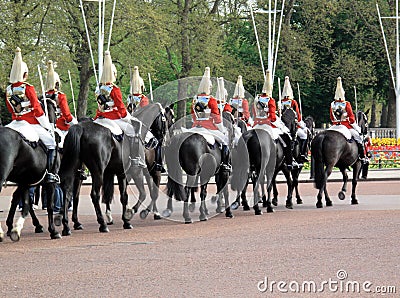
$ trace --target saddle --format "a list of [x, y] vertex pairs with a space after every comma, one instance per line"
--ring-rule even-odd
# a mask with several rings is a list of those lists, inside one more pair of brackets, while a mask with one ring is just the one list
[[352, 142], [352, 136], [350, 130], [345, 126], [341, 124], [339, 125], [334, 125], [327, 129], [329, 130], [336, 131], [340, 133], [344, 136], [347, 141], [348, 142]]
[[17, 121], [15, 120], [5, 126], [17, 132], [21, 135], [23, 139], [27, 141], [27, 142], [36, 143], [39, 141], [39, 136], [33, 127], [29, 123], [24, 120]]
[[214, 148], [215, 144], [216, 144], [216, 140], [214, 136], [208, 132], [208, 130], [201, 127], [196, 127], [189, 129], [182, 127], [182, 132], [191, 132], [196, 133], [203, 136], [207, 142], [210, 147], [210, 148]]

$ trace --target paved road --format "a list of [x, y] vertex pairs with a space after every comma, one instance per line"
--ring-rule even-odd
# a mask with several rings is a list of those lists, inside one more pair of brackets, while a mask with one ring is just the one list
[[[389, 297], [398, 297], [400, 290], [400, 240], [400, 181], [374, 181], [371, 177], [371, 181], [360, 181], [358, 188], [359, 205], [351, 206], [348, 199], [340, 202], [336, 196], [340, 183], [331, 182], [328, 187], [334, 206], [329, 208], [315, 209], [316, 191], [311, 183], [301, 183], [300, 188], [304, 204], [290, 211], [279, 205], [273, 213], [255, 217], [252, 212], [236, 211], [234, 219], [227, 219], [222, 215], [211, 218], [208, 222], [196, 222], [190, 225], [185, 225], [178, 221], [165, 220], [155, 221], [150, 217], [143, 221], [136, 216], [133, 220], [134, 230], [122, 230], [120, 221], [117, 217], [109, 233], [100, 235], [86, 187], [82, 193], [82, 203], [80, 207], [81, 221], [86, 228], [82, 231], [73, 231], [73, 235], [56, 241], [49, 239], [48, 233], [35, 235], [28, 219], [20, 242], [13, 243], [8, 239], [0, 244], [1, 276], [0, 297], [120, 297], [124, 296], [143, 297], [180, 297], [184, 296], [205, 297], [215, 296], [226, 297], [338, 297], [350, 296], [346, 292], [346, 281], [365, 286], [357, 297], [379, 297], [375, 294], [366, 293], [365, 290], [377, 291], [377, 286], [396, 286], [397, 295], [385, 295]], [[326, 283], [322, 293], [310, 294], [307, 287], [303, 293], [291, 293], [293, 289], [305, 282], [314, 282], [319, 290], [326, 282], [332, 282], [330, 291]], [[8, 209], [8, 196], [9, 189], [2, 193], [0, 208]], [[279, 184], [280, 202], [284, 202], [285, 184]], [[38, 210], [41, 221], [45, 223], [45, 211]], [[119, 214], [119, 203], [114, 203], [115, 214]], [[213, 205], [208, 201], [211, 215], [215, 213]], [[286, 287], [281, 283], [281, 292], [277, 287], [277, 282], [286, 282]], [[334, 292], [335, 282], [343, 287]], [[0, 219], [4, 222], [5, 213], [0, 213]], [[273, 288], [265, 288], [266, 281]], [[161, 198], [160, 207], [165, 206]], [[283, 289], [290, 292], [282, 294]], [[198, 213], [193, 213], [194, 220]], [[259, 292], [258, 287], [266, 292]]]

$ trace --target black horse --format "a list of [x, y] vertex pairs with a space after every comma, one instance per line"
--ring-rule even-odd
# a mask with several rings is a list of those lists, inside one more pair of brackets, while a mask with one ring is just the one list
[[[332, 206], [332, 202], [328, 194], [326, 186], [327, 180], [331, 173], [334, 167], [338, 167], [343, 175], [343, 183], [342, 188], [338, 195], [340, 200], [344, 200], [347, 187], [348, 176], [346, 170], [351, 166], [353, 169], [351, 204], [358, 204], [356, 193], [357, 180], [362, 164], [359, 158], [358, 147], [354, 140], [349, 141], [339, 132], [332, 130], [324, 130], [316, 135], [311, 144], [311, 152], [315, 162], [315, 187], [319, 190], [316, 204], [317, 208], [322, 208], [322, 192], [324, 192], [326, 204], [328, 206]], [[357, 111], [356, 116], [357, 121], [363, 135], [367, 134], [368, 125], [367, 124], [367, 117], [362, 111]]]
[[[266, 130], [260, 129], [253, 129], [243, 133], [240, 139], [232, 154], [232, 161], [233, 169], [231, 181], [231, 188], [237, 192], [237, 196], [236, 200], [232, 205], [232, 209], [238, 209], [240, 197], [242, 197], [242, 203], [245, 210], [249, 210], [248, 202], [245, 198], [245, 194], [247, 187], [249, 177], [251, 178], [253, 185], [254, 200], [253, 207], [256, 215], [260, 215], [263, 213], [259, 208], [258, 204], [260, 200], [259, 195], [260, 187], [262, 197], [265, 198], [265, 176], [267, 179], [267, 188], [270, 189], [276, 162], [276, 145], [270, 134]], [[272, 212], [271, 202], [267, 200], [267, 212]]]
[[130, 218], [126, 213], [126, 208], [128, 201], [126, 172], [132, 165], [132, 154], [135, 158], [143, 148], [143, 143], [140, 139], [137, 122], [133, 121], [128, 125], [134, 125], [136, 133], [135, 137], [123, 136], [114, 136], [109, 129], [91, 121], [85, 121], [77, 124], [71, 127], [65, 139], [64, 145], [63, 156], [60, 168], [61, 187], [64, 193], [63, 216], [63, 235], [70, 235], [71, 231], [68, 225], [68, 206], [72, 197], [74, 197], [74, 210], [73, 219], [75, 229], [82, 229], [82, 226], [78, 219], [77, 214], [78, 203], [75, 200], [78, 196], [74, 188], [78, 179], [76, 173], [81, 169], [83, 164], [86, 166], [91, 174], [92, 181], [91, 198], [96, 214], [100, 232], [109, 232], [108, 228], [101, 211], [100, 202], [100, 191], [103, 186], [103, 202], [110, 202], [113, 196], [114, 190], [113, 182], [116, 175], [120, 191], [120, 200], [123, 207], [122, 212], [123, 228], [128, 229], [133, 228], [129, 222]]
[[[207, 195], [207, 186], [211, 177], [215, 175], [215, 180], [217, 187], [217, 203], [223, 197], [225, 201], [225, 215], [229, 218], [233, 217], [229, 203], [229, 194], [227, 185], [230, 173], [221, 168], [221, 150], [218, 143], [210, 145], [202, 134], [190, 132], [185, 132], [174, 136], [170, 139], [170, 144], [166, 149], [165, 157], [168, 169], [168, 192], [170, 197], [175, 196], [176, 200], [184, 202], [183, 215], [185, 223], [191, 223], [192, 220], [189, 214], [188, 198], [193, 189], [200, 185], [200, 195], [201, 201], [199, 218], [201, 222], [207, 220], [208, 211], [205, 203], [205, 199]], [[224, 125], [228, 128], [230, 144], [232, 142], [233, 136], [233, 132], [232, 121], [224, 121]], [[185, 184], [183, 183], [182, 170], [187, 174], [187, 179]], [[172, 208], [167, 211], [162, 214], [169, 215], [172, 210]], [[224, 118], [228, 116], [224, 115]]]
[[[300, 193], [298, 189], [299, 180], [299, 176], [304, 166], [304, 165], [300, 160], [301, 149], [300, 146], [301, 143], [298, 136], [296, 136], [294, 132], [298, 129], [294, 129], [293, 123], [296, 123], [295, 119], [297, 117], [293, 109], [285, 109], [283, 114], [286, 115], [282, 117], [283, 122], [291, 129], [291, 135], [295, 140], [292, 144], [292, 150], [293, 158], [297, 161], [299, 166], [295, 168], [289, 169], [282, 162], [280, 169], [284, 174], [287, 180], [289, 175], [290, 179], [288, 185], [288, 191], [291, 194], [288, 194], [285, 206], [289, 209], [293, 209], [292, 195], [293, 197], [293, 189], [295, 192], [296, 200], [297, 204], [302, 204], [303, 202], [301, 198]], [[312, 117], [308, 116], [304, 121], [307, 128], [307, 132], [306, 151], [307, 153], [311, 146], [311, 142], [313, 138], [315, 125]], [[275, 180], [273, 186], [273, 195], [272, 204], [277, 207], [278, 201], [278, 192]]]
[[[46, 164], [47, 158], [46, 149], [40, 141], [33, 143], [29, 142], [17, 132], [7, 127], [0, 127], [0, 150], [2, 153], [0, 156], [0, 192], [5, 181], [13, 182], [17, 184], [17, 188], [13, 196], [7, 220], [8, 229], [7, 233], [13, 241], [19, 241], [24, 221], [29, 212], [32, 217], [32, 221], [35, 227], [35, 233], [43, 232], [43, 228], [39, 222], [32, 207], [32, 202], [29, 198], [29, 188], [40, 183], [44, 178], [46, 174]], [[44, 183], [43, 186], [47, 195], [48, 201], [48, 229], [51, 239], [56, 239], [61, 238], [59, 232], [55, 230], [53, 215], [55, 185], [52, 183]], [[50, 99], [46, 100], [49, 119], [50, 123], [55, 123], [55, 114], [56, 106]], [[18, 220], [16, 225], [13, 229], [13, 220], [17, 205], [21, 199], [23, 203], [22, 215]], [[54, 163], [53, 173], [56, 173], [58, 169], [58, 163]], [[0, 241], [3, 239], [4, 235], [0, 224]]]

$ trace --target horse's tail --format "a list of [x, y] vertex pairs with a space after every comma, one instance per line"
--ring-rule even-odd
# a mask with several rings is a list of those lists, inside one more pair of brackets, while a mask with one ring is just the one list
[[317, 189], [321, 189], [323, 187], [325, 179], [325, 174], [323, 156], [323, 145], [325, 137], [325, 133], [319, 133], [313, 140], [311, 145], [311, 149], [312, 157], [314, 160], [314, 167], [315, 171], [314, 180], [315, 186]]
[[[172, 145], [166, 148], [165, 155], [166, 165], [167, 163], [168, 174], [167, 191], [169, 195], [174, 195], [176, 200], [181, 201], [185, 201], [185, 192], [183, 186], [182, 170], [180, 166], [179, 157], [179, 146]], [[179, 135], [177, 135], [174, 140], [171, 144], [180, 144], [180, 141], [176, 139], [179, 139]]]
[[250, 166], [249, 155], [247, 147], [247, 143], [248, 139], [243, 138], [250, 133], [250, 131], [244, 133], [240, 138], [236, 147], [232, 151], [232, 167], [231, 186], [232, 190], [237, 191], [242, 191], [246, 184], [248, 179], [248, 170]]
[[78, 162], [80, 161], [81, 138], [83, 134], [83, 127], [79, 124], [71, 126], [65, 138], [63, 150], [63, 155], [60, 167], [60, 177], [63, 173], [68, 172], [68, 170], [78, 166]]

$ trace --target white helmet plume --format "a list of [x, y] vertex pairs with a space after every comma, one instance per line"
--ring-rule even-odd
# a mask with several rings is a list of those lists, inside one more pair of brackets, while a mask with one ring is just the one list
[[245, 91], [242, 80], [242, 76], [240, 75], [239, 74], [235, 88], [233, 97], [236, 98], [245, 98], [245, 94], [244, 96]]
[[282, 96], [283, 98], [288, 97], [290, 99], [294, 99], [293, 92], [290, 81], [288, 76], [285, 76], [284, 87], [283, 86]]
[[[46, 79], [45, 88], [46, 91], [58, 89], [58, 91], [60, 88], [61, 84], [59, 76], [54, 70], [54, 65], [52, 60], [49, 60], [47, 63], [47, 75]], [[57, 82], [58, 84], [58, 88], [57, 87]]]
[[212, 84], [210, 74], [210, 68], [208, 67], [206, 67], [202, 78], [198, 89], [198, 93], [201, 94], [203, 93], [207, 95], [210, 95]]
[[144, 90], [144, 82], [142, 78], [140, 77], [139, 72], [138, 66], [134, 66], [134, 69], [132, 77], [132, 83], [131, 81], [132, 87], [132, 93], [135, 94], [141, 94]]
[[334, 99], [337, 100], [341, 101], [345, 101], [345, 92], [342, 85], [342, 81], [341, 77], [338, 77], [337, 80], [337, 84], [336, 88], [335, 95]]
[[114, 83], [116, 80], [116, 76], [115, 78], [116, 72], [115, 64], [113, 70], [113, 65], [110, 53], [110, 51], [105, 51], [104, 61], [102, 75], [101, 73], [100, 83], [104, 84], [109, 83]]
[[271, 74], [269, 70], [267, 70], [266, 73], [265, 81], [262, 89], [262, 93], [264, 93], [271, 97], [272, 97], [272, 93], [273, 87], [272, 83]]
[[25, 81], [24, 76], [25, 73], [28, 73], [28, 68], [26, 63], [22, 61], [22, 57], [21, 50], [18, 46], [15, 51], [15, 55], [12, 66], [9, 79], [10, 83], [22, 82]]
[[216, 95], [216, 99], [220, 100], [221, 101], [226, 101], [228, 93], [224, 86], [224, 79], [225, 78], [222, 77], [218, 78], [218, 83]]

